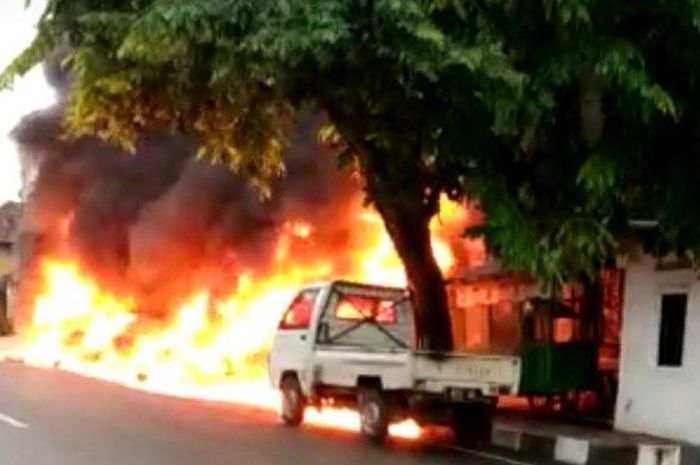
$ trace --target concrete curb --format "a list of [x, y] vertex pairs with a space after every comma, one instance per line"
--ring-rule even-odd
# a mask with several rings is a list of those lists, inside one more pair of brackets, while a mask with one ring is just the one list
[[491, 445], [500, 448], [516, 452], [524, 457], [543, 462], [556, 462], [574, 465], [700, 465], [700, 448], [671, 442], [641, 442], [625, 441], [613, 442], [555, 434], [530, 430], [526, 431], [512, 426], [495, 424], [492, 432]]

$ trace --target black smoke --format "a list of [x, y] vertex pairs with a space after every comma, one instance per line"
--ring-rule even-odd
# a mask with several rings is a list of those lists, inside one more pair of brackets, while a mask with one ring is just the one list
[[272, 199], [263, 201], [247, 181], [221, 166], [214, 166], [195, 159], [195, 146], [185, 138], [170, 134], [151, 134], [144, 137], [134, 154], [126, 154], [111, 146], [92, 138], [69, 142], [62, 137], [61, 121], [64, 109], [67, 78], [53, 65], [46, 72], [60, 97], [55, 107], [26, 116], [13, 132], [20, 147], [25, 171], [37, 173], [30, 185], [26, 187], [25, 236], [32, 238], [30, 262], [36, 263], [43, 256], [60, 252], [76, 259], [94, 278], [112, 289], [138, 295], [144, 311], [163, 315], [180, 299], [203, 286], [214, 292], [231, 292], [239, 275], [243, 273], [262, 275], [276, 272], [279, 267], [279, 236], [292, 222], [303, 221], [313, 227], [311, 238], [300, 238], [291, 244], [291, 256], [313, 261], [333, 258], [333, 272], [343, 274], [353, 265], [343, 254], [360, 240], [352, 234], [352, 211], [360, 194], [358, 182], [346, 172], [338, 171], [333, 153], [319, 146], [315, 135], [319, 118], [309, 115], [302, 117], [286, 157], [287, 174], [274, 183]]

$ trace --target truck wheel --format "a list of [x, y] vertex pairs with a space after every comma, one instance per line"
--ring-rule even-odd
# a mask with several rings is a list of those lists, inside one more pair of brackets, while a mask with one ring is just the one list
[[361, 432], [368, 441], [375, 444], [382, 444], [388, 435], [389, 417], [389, 409], [385, 397], [379, 388], [361, 388], [358, 395], [358, 399], [361, 427]]
[[461, 445], [470, 446], [481, 446], [490, 444], [492, 429], [492, 408], [484, 404], [466, 404], [453, 406], [452, 417], [452, 427], [456, 442]]
[[297, 426], [301, 424], [303, 420], [306, 403], [300, 385], [296, 376], [286, 375], [281, 382], [281, 403], [280, 416], [283, 422], [289, 426]]

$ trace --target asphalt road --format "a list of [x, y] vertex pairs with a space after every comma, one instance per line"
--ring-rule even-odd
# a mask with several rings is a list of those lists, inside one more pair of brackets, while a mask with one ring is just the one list
[[500, 461], [480, 458], [444, 450], [442, 446], [394, 443], [383, 449], [367, 445], [355, 434], [308, 427], [289, 429], [280, 425], [273, 414], [232, 405], [179, 399], [145, 393], [56, 370], [42, 370], [15, 364], [0, 363], [0, 465], [7, 465], [335, 465], [503, 465]]

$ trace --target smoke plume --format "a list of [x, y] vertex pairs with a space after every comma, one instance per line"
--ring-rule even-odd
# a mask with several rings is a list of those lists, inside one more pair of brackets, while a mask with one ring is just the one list
[[[213, 293], [231, 291], [242, 274], [252, 275], [270, 273], [281, 259], [289, 260], [294, 255], [303, 256], [306, 263], [317, 260], [321, 268], [323, 259], [354, 246], [350, 210], [357, 209], [361, 195], [357, 181], [336, 168], [333, 154], [318, 145], [315, 136], [317, 118], [303, 118], [286, 157], [287, 174], [275, 183], [271, 200], [263, 201], [246, 181], [221, 166], [213, 166], [195, 159], [193, 144], [181, 137], [164, 134], [151, 134], [140, 143], [135, 154], [126, 154], [95, 139], [67, 141], [61, 137], [61, 119], [65, 104], [66, 78], [55, 66], [48, 66], [47, 75], [59, 94], [58, 104], [53, 108], [28, 115], [15, 129], [14, 136], [21, 149], [24, 171], [36, 173], [30, 185], [25, 187], [26, 205], [24, 223], [25, 238], [30, 238], [30, 263], [47, 254], [71, 256], [96, 279], [109, 288], [138, 296], [142, 311], [158, 315], [166, 314], [173, 305], [199, 288], [205, 287]], [[333, 272], [341, 273], [352, 264], [339, 259], [333, 261]], [[288, 243], [280, 244], [280, 233], [287, 231]]]

